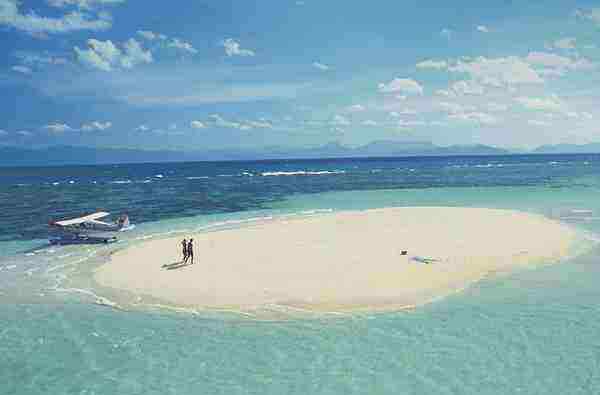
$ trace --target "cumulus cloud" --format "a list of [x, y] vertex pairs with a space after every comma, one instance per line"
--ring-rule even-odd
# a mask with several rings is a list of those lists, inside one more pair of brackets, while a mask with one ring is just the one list
[[379, 91], [383, 93], [401, 93], [423, 95], [423, 87], [416, 81], [411, 79], [405, 78], [396, 78], [388, 83], [380, 83], [378, 86]]
[[489, 58], [481, 56], [471, 60], [460, 60], [454, 65], [449, 67], [449, 71], [460, 73], [466, 73], [475, 81], [482, 85], [498, 87], [503, 87], [520, 84], [540, 84], [544, 82], [536, 70], [532, 68], [529, 63], [517, 57], [513, 56], [497, 58]]
[[214, 122], [215, 126], [225, 128], [242, 129], [242, 124], [237, 122], [229, 121], [225, 120], [224, 118], [217, 114], [211, 114], [209, 118]]
[[273, 128], [272, 123], [267, 120], [263, 118], [257, 120], [237, 122], [238, 121], [230, 121], [217, 114], [213, 114], [209, 116], [210, 122], [216, 127], [223, 128], [236, 129], [244, 131], [255, 129], [269, 129]]
[[88, 48], [84, 50], [77, 47], [74, 48], [80, 62], [94, 68], [104, 71], [110, 71], [114, 68], [121, 68], [130, 69], [139, 64], [153, 62], [153, 58], [152, 53], [148, 50], [144, 50], [139, 42], [132, 38], [122, 45], [122, 49], [118, 48], [111, 40], [103, 41], [92, 39], [87, 40]]
[[398, 128], [404, 130], [416, 127], [426, 126], [427, 124], [426, 122], [418, 120], [414, 120], [410, 121], [400, 119], [400, 120], [397, 121], [397, 124]]
[[81, 130], [84, 131], [102, 131], [108, 129], [112, 127], [112, 123], [110, 122], [106, 122], [95, 121], [82, 125]]
[[75, 130], [68, 125], [64, 123], [55, 122], [44, 126], [43, 129], [47, 130], [53, 133], [62, 133]]
[[551, 53], [543, 52], [534, 52], [529, 53], [525, 60], [533, 66], [544, 67], [538, 72], [544, 75], [552, 75], [559, 76], [570, 70], [592, 70], [597, 66], [586, 58], [575, 58], [575, 59]]
[[461, 104], [454, 102], [441, 102], [437, 104], [439, 105], [439, 107], [445, 112], [452, 114], [471, 112], [475, 111], [475, 107], [470, 105]]
[[363, 105], [359, 104], [355, 104], [348, 107], [347, 106], [347, 111], [350, 112], [361, 112], [366, 110], [366, 109]]
[[246, 124], [252, 128], [263, 129], [271, 129], [273, 128], [273, 124], [269, 121], [265, 119], [258, 119], [260, 120], [255, 120], [247, 121]]
[[447, 28], [443, 28], [440, 32], [440, 35], [445, 38], [449, 40], [452, 38], [453, 32], [452, 30]]
[[138, 29], [137, 34], [143, 38], [151, 41], [156, 40], [163, 40], [167, 39], [167, 36], [163, 34], [156, 33], [152, 31], [144, 30], [139, 30]]
[[136, 128], [135, 127], [135, 131], [145, 132], [150, 130], [151, 129], [147, 126], [145, 125], [141, 125]]
[[206, 128], [206, 126], [203, 122], [196, 120], [190, 122], [190, 127], [194, 129], [201, 129]]
[[314, 62], [313, 61], [312, 66], [320, 70], [325, 71], [329, 70], [330, 68], [331, 67], [327, 65], [319, 62]]
[[332, 125], [339, 126], [349, 126], [351, 123], [347, 118], [341, 115], [338, 114], [334, 116], [331, 122]]
[[449, 66], [447, 62], [443, 60], [439, 61], [433, 60], [426, 60], [416, 64], [416, 67], [420, 69], [436, 69], [438, 70], [445, 69]]
[[551, 123], [546, 121], [540, 120], [528, 120], [527, 122], [529, 125], [541, 127], [547, 127], [552, 125]]
[[127, 68], [132, 68], [138, 64], [147, 63], [153, 63], [153, 58], [152, 53], [148, 50], [144, 50], [139, 42], [132, 38], [131, 38], [123, 44], [124, 51], [121, 57], [120, 62], [122, 67]]
[[173, 38], [172, 41], [167, 44], [168, 47], [175, 48], [192, 54], [196, 54], [198, 51], [189, 43], [181, 40], [177, 38]]
[[185, 41], [178, 38], [170, 38], [166, 35], [147, 30], [137, 30], [137, 35], [148, 41], [161, 41], [166, 47], [175, 49], [192, 54], [198, 53], [198, 50], [190, 43]]
[[542, 98], [538, 97], [518, 97], [514, 99], [524, 107], [528, 109], [541, 111], [560, 112], [565, 111], [565, 104], [555, 96]]
[[0, 0], [0, 25], [8, 26], [18, 30], [33, 34], [64, 33], [82, 30], [106, 30], [112, 26], [111, 17], [105, 13], [100, 13], [96, 15], [76, 11], [57, 17], [49, 17], [41, 16], [32, 10], [27, 13], [22, 13], [19, 9], [19, 3], [15, 0]]
[[223, 41], [222, 44], [225, 50], [226, 56], [255, 56], [255, 51], [248, 49], [243, 49], [240, 43], [232, 38], [228, 38]]
[[362, 122], [362, 125], [367, 126], [373, 127], [378, 126], [378, 123], [376, 121], [372, 120], [366, 120]]
[[30, 68], [26, 66], [18, 65], [16, 65], [11, 67], [11, 69], [16, 72], [24, 74], [31, 74], [32, 72], [31, 68]]
[[493, 125], [499, 122], [498, 118], [490, 114], [481, 112], [461, 112], [448, 115], [448, 120], [453, 120], [472, 123], [483, 125]]
[[566, 37], [557, 40], [553, 42], [551, 46], [558, 49], [575, 49], [576, 47], [576, 38], [570, 37]]
[[489, 28], [483, 25], [480, 25], [476, 27], [476, 30], [483, 33], [488, 33], [490, 32]]
[[455, 82], [451, 85], [451, 91], [458, 95], [484, 95], [484, 87], [477, 82], [473, 80], [462, 80]]

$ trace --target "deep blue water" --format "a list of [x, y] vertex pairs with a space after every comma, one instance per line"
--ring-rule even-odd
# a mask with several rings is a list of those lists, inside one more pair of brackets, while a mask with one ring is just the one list
[[557, 188], [584, 186], [597, 181], [594, 177], [600, 173], [600, 155], [517, 155], [511, 156], [453, 157], [424, 157], [377, 159], [289, 160], [242, 162], [210, 162], [52, 167], [0, 168], [0, 240], [34, 239], [47, 237], [47, 222], [52, 219], [74, 216], [99, 210], [108, 210], [116, 213], [127, 212], [136, 223], [205, 214], [228, 213], [262, 209], [291, 195], [341, 191], [451, 187], [546, 186]]

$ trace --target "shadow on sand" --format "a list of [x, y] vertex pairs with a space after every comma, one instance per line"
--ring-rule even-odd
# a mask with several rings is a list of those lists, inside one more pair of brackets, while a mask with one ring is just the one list
[[166, 264], [162, 265], [162, 268], [166, 270], [174, 270], [182, 268], [191, 265], [190, 263], [186, 263], [182, 261], [178, 261], [170, 264]]

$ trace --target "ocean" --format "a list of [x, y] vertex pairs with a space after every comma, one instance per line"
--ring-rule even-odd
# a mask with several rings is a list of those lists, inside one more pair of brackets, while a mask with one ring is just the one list
[[[594, 245], [600, 238], [600, 155], [518, 155], [506, 156], [261, 161], [10, 168], [0, 168], [0, 394], [476, 394], [600, 394], [600, 247], [558, 264], [542, 266], [484, 280], [466, 290], [411, 311], [298, 317], [280, 310], [281, 319], [263, 319], [236, 312], [229, 313], [178, 311], [131, 303], [123, 310], [123, 301], [96, 288], [91, 279], [91, 271], [106, 261], [109, 252], [149, 239], [242, 226], [273, 217], [325, 215], [332, 212], [394, 206], [446, 206], [508, 208], [541, 214], [577, 226]], [[96, 211], [127, 212], [136, 228], [118, 235], [121, 240], [110, 246], [48, 246], [48, 221]]]

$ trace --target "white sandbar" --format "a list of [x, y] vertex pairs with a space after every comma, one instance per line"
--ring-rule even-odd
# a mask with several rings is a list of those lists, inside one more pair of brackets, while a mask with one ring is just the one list
[[[150, 296], [171, 305], [194, 308], [251, 310], [271, 305], [285, 306], [316, 311], [348, 311], [364, 309], [383, 310], [418, 305], [461, 289], [492, 272], [505, 271], [527, 264], [554, 262], [566, 256], [578, 237], [572, 228], [539, 215], [505, 210], [465, 208], [420, 207], [416, 208], [391, 208], [351, 212], [343, 212], [289, 220], [279, 219], [249, 227], [190, 235], [194, 238], [196, 263], [192, 265], [163, 267], [181, 261], [180, 240], [184, 237], [147, 241], [115, 253], [109, 262], [96, 270], [95, 279], [102, 286], [127, 291], [140, 296]], [[429, 264], [417, 262], [420, 257], [432, 259]]]

